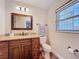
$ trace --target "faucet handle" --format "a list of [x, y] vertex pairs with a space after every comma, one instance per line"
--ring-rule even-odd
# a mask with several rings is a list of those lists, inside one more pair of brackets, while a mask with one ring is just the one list
[[26, 33], [22, 32], [22, 36], [26, 35], [24, 34]]

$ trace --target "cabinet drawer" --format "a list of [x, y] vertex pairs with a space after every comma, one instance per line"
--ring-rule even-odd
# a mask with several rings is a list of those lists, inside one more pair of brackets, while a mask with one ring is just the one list
[[9, 44], [10, 47], [18, 45], [20, 45], [20, 41], [10, 41]]
[[39, 39], [37, 38], [32, 39], [33, 42], [39, 42]]
[[34, 44], [32, 47], [32, 48], [39, 49], [41, 47], [37, 44]]
[[8, 42], [0, 42], [0, 49], [4, 47], [8, 47]]
[[29, 39], [24, 39], [26, 40], [21, 40], [20, 42], [21, 44], [30, 45], [31, 44], [31, 40]]

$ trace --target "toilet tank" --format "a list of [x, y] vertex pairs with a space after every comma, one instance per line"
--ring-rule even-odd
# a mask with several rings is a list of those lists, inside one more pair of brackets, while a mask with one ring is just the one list
[[42, 44], [46, 43], [47, 39], [47, 37], [45, 35], [44, 37], [40, 37], [40, 44]]

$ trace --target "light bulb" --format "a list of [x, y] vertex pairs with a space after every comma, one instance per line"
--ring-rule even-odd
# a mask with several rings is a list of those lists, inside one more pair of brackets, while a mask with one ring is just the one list
[[21, 9], [21, 7], [20, 6], [16, 6], [16, 8], [19, 12]]
[[24, 7], [23, 6], [21, 11], [26, 11], [24, 9], [26, 8]]
[[26, 8], [26, 12], [29, 11], [31, 10], [28, 8]]

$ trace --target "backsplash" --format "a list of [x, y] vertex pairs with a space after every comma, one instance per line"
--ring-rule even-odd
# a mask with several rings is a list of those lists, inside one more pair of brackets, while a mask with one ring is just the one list
[[38, 33], [37, 32], [29, 31], [11, 31], [10, 35], [13, 36], [38, 36]]

